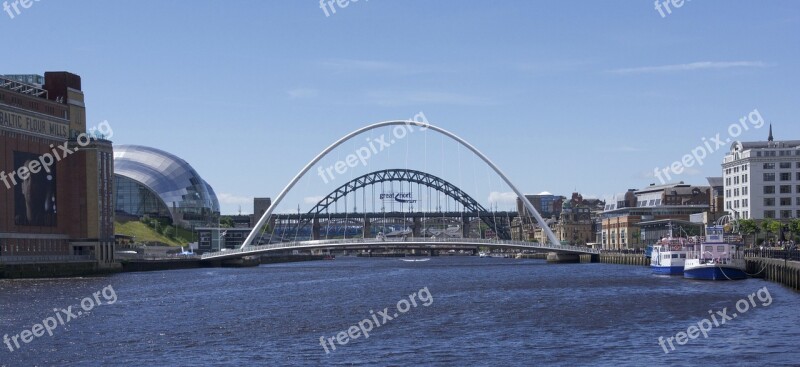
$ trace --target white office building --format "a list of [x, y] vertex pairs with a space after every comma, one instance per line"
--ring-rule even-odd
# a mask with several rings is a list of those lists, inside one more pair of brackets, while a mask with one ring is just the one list
[[768, 141], [734, 143], [722, 164], [723, 171], [725, 210], [738, 219], [762, 219], [766, 218], [783, 219], [800, 218], [800, 140], [782, 141], [774, 141], [771, 126]]

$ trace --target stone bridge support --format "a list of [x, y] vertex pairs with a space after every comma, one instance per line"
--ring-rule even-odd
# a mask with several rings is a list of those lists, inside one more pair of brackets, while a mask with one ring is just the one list
[[312, 236], [313, 240], [320, 240], [320, 225], [319, 218], [315, 217], [314, 216], [312, 227]]
[[363, 231], [363, 238], [368, 238], [372, 237], [371, 232], [371, 222], [369, 218], [365, 216], [364, 220]]
[[579, 254], [573, 253], [567, 253], [549, 252], [546, 259], [548, 263], [580, 263], [580, 258]]

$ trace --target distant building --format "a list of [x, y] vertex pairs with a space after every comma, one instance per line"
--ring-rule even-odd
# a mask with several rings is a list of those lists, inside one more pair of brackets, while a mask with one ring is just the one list
[[[547, 218], [558, 217], [560, 214], [563, 201], [565, 197], [557, 195], [554, 195], [548, 192], [544, 192], [534, 195], [524, 195], [526, 197], [543, 218]], [[517, 213], [524, 213], [524, 218], [532, 218], [532, 216], [524, 206], [521, 199], [517, 197]]]
[[561, 213], [558, 222], [555, 226], [555, 233], [559, 239], [563, 243], [574, 245], [585, 245], [588, 243], [593, 242], [594, 238], [593, 224], [591, 203], [584, 200], [582, 196], [578, 193], [573, 193], [571, 199], [563, 201]]
[[678, 220], [689, 222], [691, 214], [703, 213], [708, 211], [712, 188], [708, 186], [693, 186], [681, 182], [677, 184], [657, 185], [653, 184], [640, 190], [629, 190], [625, 193], [620, 195], [610, 204], [606, 204], [607, 210], [602, 213], [602, 227], [600, 242], [603, 249], [619, 249], [642, 248], [658, 240], [666, 230], [670, 220]]
[[238, 249], [253, 229], [247, 228], [236, 228], [200, 227], [195, 229], [198, 236], [198, 252], [200, 253], [221, 251], [223, 249]]
[[738, 219], [761, 219], [768, 218], [785, 220], [793, 218], [800, 218], [800, 140], [774, 141], [771, 126], [767, 141], [748, 142], [733, 144], [723, 160], [724, 195], [725, 209]]
[[114, 149], [116, 212], [136, 217], [147, 216], [167, 219], [174, 225], [186, 228], [202, 226], [218, 226], [220, 208], [218, 200], [211, 186], [184, 160], [170, 153], [154, 148], [135, 145], [117, 145]]
[[254, 198], [254, 209], [253, 214], [250, 218], [250, 227], [255, 228], [257, 223], [264, 214], [268, 210], [271, 205], [271, 198]]

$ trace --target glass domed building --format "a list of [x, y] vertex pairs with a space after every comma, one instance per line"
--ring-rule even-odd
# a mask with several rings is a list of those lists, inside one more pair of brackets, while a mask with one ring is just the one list
[[114, 145], [115, 201], [116, 213], [140, 217], [145, 215], [170, 219], [174, 225], [184, 227], [218, 225], [220, 209], [218, 200], [213, 190], [186, 161], [174, 155], [155, 148], [135, 145]]

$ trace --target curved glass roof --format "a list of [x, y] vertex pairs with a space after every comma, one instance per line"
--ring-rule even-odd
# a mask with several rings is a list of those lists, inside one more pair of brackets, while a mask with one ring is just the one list
[[181, 221], [202, 222], [219, 212], [219, 202], [213, 190], [186, 161], [174, 155], [155, 148], [135, 145], [115, 145], [114, 150], [114, 170], [116, 175], [120, 175], [136, 181], [146, 186], [156, 194], [172, 212], [173, 220]]

